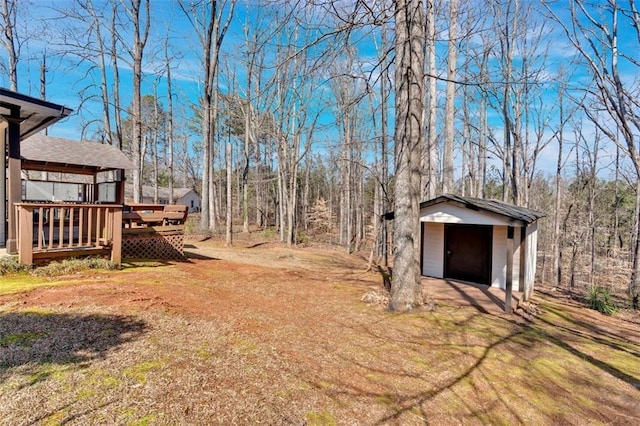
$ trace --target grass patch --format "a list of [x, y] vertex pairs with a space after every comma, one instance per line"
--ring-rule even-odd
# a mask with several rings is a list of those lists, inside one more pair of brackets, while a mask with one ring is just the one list
[[0, 284], [0, 295], [17, 293], [31, 290], [40, 287], [47, 287], [61, 285], [71, 283], [67, 280], [63, 281], [55, 281], [43, 280], [43, 278], [52, 278], [58, 276], [67, 275], [87, 270], [103, 270], [107, 271], [119, 269], [118, 265], [108, 260], [100, 258], [69, 259], [61, 262], [53, 262], [44, 266], [32, 268], [20, 264], [15, 256], [0, 257], [0, 277], [2, 277]]
[[148, 374], [155, 370], [159, 370], [162, 365], [162, 363], [158, 361], [145, 361], [130, 367], [129, 367], [124, 370], [124, 374], [129, 377], [133, 379], [140, 384], [143, 385], [147, 383]]
[[34, 289], [38, 287], [58, 285], [66, 283], [64, 282], [53, 282], [43, 281], [42, 278], [35, 277], [23, 274], [17, 274], [19, 275], [6, 276], [2, 277], [0, 284], [0, 295], [17, 293]]
[[0, 338], [0, 347], [5, 347], [11, 345], [30, 346], [31, 342], [40, 339], [48, 334], [45, 332], [25, 332], [21, 333], [17, 333], [8, 335]]
[[317, 426], [334, 426], [338, 424], [332, 414], [326, 411], [322, 411], [320, 412], [311, 412], [307, 413], [306, 418], [308, 425]]

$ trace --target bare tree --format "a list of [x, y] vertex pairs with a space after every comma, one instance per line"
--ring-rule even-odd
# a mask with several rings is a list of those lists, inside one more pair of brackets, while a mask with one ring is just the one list
[[395, 64], [396, 104], [395, 136], [396, 176], [394, 199], [394, 244], [395, 248], [393, 273], [389, 309], [393, 311], [409, 311], [422, 303], [422, 293], [419, 267], [420, 227], [419, 219], [421, 146], [423, 135], [422, 119], [424, 111], [424, 24], [423, 5], [421, 0], [397, 0], [395, 4], [396, 60]]
[[[634, 168], [636, 187], [636, 223], [640, 223], [640, 155], [638, 151], [640, 128], [640, 105], [637, 101], [637, 94], [640, 87], [636, 80], [626, 80], [622, 78], [620, 68], [622, 63], [640, 70], [640, 62], [637, 58], [637, 52], [640, 45], [640, 15], [633, 0], [624, 1], [610, 0], [601, 4], [595, 4], [581, 0], [576, 0], [570, 4], [571, 22], [561, 19], [549, 5], [545, 3], [548, 13], [560, 25], [569, 41], [578, 52], [584, 64], [590, 72], [596, 87], [590, 94], [606, 112], [608, 117], [615, 125], [616, 131], [609, 130], [606, 124], [598, 120], [592, 120], [610, 140], [617, 141], [617, 132], [621, 134], [625, 144], [625, 150]], [[635, 242], [632, 248], [633, 265], [631, 278], [628, 287], [628, 293], [635, 308], [640, 307], [640, 226], [636, 226]], [[630, 38], [624, 46], [618, 43], [620, 20], [625, 20], [625, 24], [633, 31], [636, 37]]]
[[423, 153], [423, 169], [424, 173], [423, 194], [427, 199], [433, 199], [436, 195], [438, 186], [436, 182], [437, 140], [436, 117], [437, 119], [436, 62], [436, 53], [435, 49], [436, 33], [436, 27], [435, 23], [436, 17], [436, 0], [427, 0], [426, 5], [426, 48], [427, 66], [426, 70], [427, 86], [427, 102], [428, 106], [426, 110], [426, 141], [425, 150]]
[[11, 91], [18, 91], [18, 63], [20, 55], [21, 43], [17, 33], [17, 24], [18, 0], [3, 0], [0, 4], [0, 16], [4, 27], [0, 41], [0, 45], [4, 48], [7, 53], [9, 62], [4, 72], [9, 75]]
[[133, 198], [134, 202], [140, 202], [142, 194], [142, 177], [144, 162], [144, 153], [142, 127], [142, 120], [141, 85], [143, 76], [142, 69], [142, 63], [145, 45], [147, 43], [151, 21], [149, 0], [131, 0], [130, 4], [124, 7], [133, 27], [134, 39], [132, 48], [127, 49], [132, 61], [133, 74], [132, 115], [132, 142], [131, 151], [135, 167], [132, 180], [133, 188]]
[[235, 5], [235, 0], [224, 1], [182, 0], [179, 4], [185, 15], [189, 20], [198, 38], [202, 50], [203, 72], [203, 92], [200, 100], [202, 111], [202, 154], [203, 168], [201, 197], [202, 203], [201, 228], [213, 231], [215, 227], [214, 201], [215, 203], [213, 172], [213, 150], [217, 112], [218, 92], [217, 81], [221, 46], [233, 16]]
[[455, 86], [458, 51], [457, 46], [458, 8], [458, 4], [457, 0], [450, 0], [449, 21], [449, 29], [447, 71], [447, 79], [445, 113], [445, 131], [443, 157], [442, 192], [445, 193], [453, 192], [454, 188], [454, 151], [455, 97], [456, 85]]

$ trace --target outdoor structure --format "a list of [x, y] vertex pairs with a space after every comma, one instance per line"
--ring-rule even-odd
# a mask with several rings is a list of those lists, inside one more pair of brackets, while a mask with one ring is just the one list
[[54, 259], [92, 255], [109, 256], [113, 262], [120, 264], [122, 257], [176, 259], [183, 257], [183, 236], [188, 207], [184, 205], [125, 205], [125, 170], [133, 169], [133, 165], [117, 147], [105, 144], [75, 141], [35, 134], [69, 114], [69, 109], [0, 88], [0, 147], [3, 153], [0, 166], [1, 176], [0, 243], [10, 255], [17, 253], [21, 263], [31, 264]]
[[421, 267], [422, 275], [438, 278], [449, 278], [497, 287], [506, 290], [509, 303], [505, 302], [505, 310], [510, 311], [511, 291], [522, 291], [524, 301], [531, 297], [533, 290], [536, 266], [537, 244], [537, 220], [544, 217], [544, 213], [498, 201], [456, 196], [447, 194], [420, 204], [421, 238]]
[[15, 223], [17, 222], [15, 204], [22, 201], [21, 172], [22, 168], [21, 151], [21, 141], [33, 135], [67, 116], [73, 111], [68, 108], [8, 90], [0, 87], [0, 154], [0, 217], [0, 247], [6, 247], [8, 252], [15, 252], [17, 248], [17, 239]]
[[61, 257], [71, 257], [91, 255], [108, 255], [113, 262], [120, 263], [122, 255], [122, 207], [124, 200], [124, 170], [133, 168], [132, 164], [117, 147], [103, 144], [68, 140], [41, 135], [35, 135], [21, 141], [21, 202], [15, 204], [17, 222], [13, 225], [17, 231], [18, 252], [21, 263], [29, 264]]
[[[187, 188], [177, 187], [173, 189], [173, 201], [170, 200], [170, 188], [162, 186], [158, 188], [158, 204], [165, 205], [171, 204], [188, 206], [190, 212], [199, 212], [201, 208], [201, 200], [199, 195], [191, 188]], [[149, 204], [154, 203], [155, 195], [155, 188], [150, 185], [142, 185], [142, 192], [141, 203]], [[132, 185], [126, 184], [126, 201], [133, 201], [133, 189]]]

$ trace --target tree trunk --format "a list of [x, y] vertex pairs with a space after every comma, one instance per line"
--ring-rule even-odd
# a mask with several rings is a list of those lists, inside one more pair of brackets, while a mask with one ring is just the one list
[[232, 148], [231, 143], [227, 143], [226, 148], [226, 156], [225, 154], [226, 162], [226, 242], [227, 246], [233, 245], [232, 232], [232, 207], [233, 203], [232, 196]]
[[[130, 13], [134, 29], [133, 62], [133, 72], [132, 121], [133, 128], [132, 137], [132, 152], [134, 159], [135, 169], [133, 173], [133, 196], [134, 202], [140, 202], [142, 197], [142, 178], [144, 162], [143, 156], [141, 94], [142, 70], [142, 61], [144, 49], [149, 32], [150, 21], [149, 0], [131, 0], [131, 9]], [[146, 13], [146, 18], [142, 28], [141, 23], [140, 9], [143, 1]]]
[[445, 135], [443, 159], [443, 184], [442, 189], [443, 193], [450, 193], [454, 191], [454, 139], [455, 103], [455, 86], [457, 54], [457, 30], [458, 4], [457, 0], [450, 0], [449, 31], [448, 50], [447, 73], [446, 101], [445, 108]]
[[424, 63], [424, 37], [423, 6], [421, 0], [399, 0], [395, 2], [396, 18], [396, 58], [395, 71], [396, 93], [396, 121], [395, 125], [396, 181], [394, 197], [395, 224], [394, 231], [395, 256], [389, 307], [390, 311], [409, 311], [422, 304], [422, 293], [418, 257], [419, 235], [420, 159], [420, 152], [423, 131], [422, 120], [424, 105], [423, 77]]

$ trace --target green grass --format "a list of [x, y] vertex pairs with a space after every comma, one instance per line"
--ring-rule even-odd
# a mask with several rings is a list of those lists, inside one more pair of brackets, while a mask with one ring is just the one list
[[67, 275], [88, 270], [96, 270], [111, 271], [119, 268], [116, 264], [107, 260], [98, 258], [70, 259], [59, 262], [52, 262], [47, 265], [34, 268], [30, 268], [19, 264], [15, 256], [0, 257], [0, 277], [2, 277], [0, 284], [0, 295], [11, 294], [28, 291], [41, 287], [48, 287], [74, 283], [70, 280], [58, 281], [50, 280], [56, 276]]
[[42, 287], [48, 287], [69, 284], [69, 281], [54, 281], [46, 280], [41, 277], [36, 277], [22, 273], [8, 276], [3, 276], [0, 285], [0, 295], [19, 293]]
[[34, 341], [38, 339], [47, 335], [47, 332], [26, 332], [22, 333], [17, 333], [8, 335], [0, 338], [0, 347], [8, 346], [13, 344], [17, 344], [21, 346], [28, 346]]

